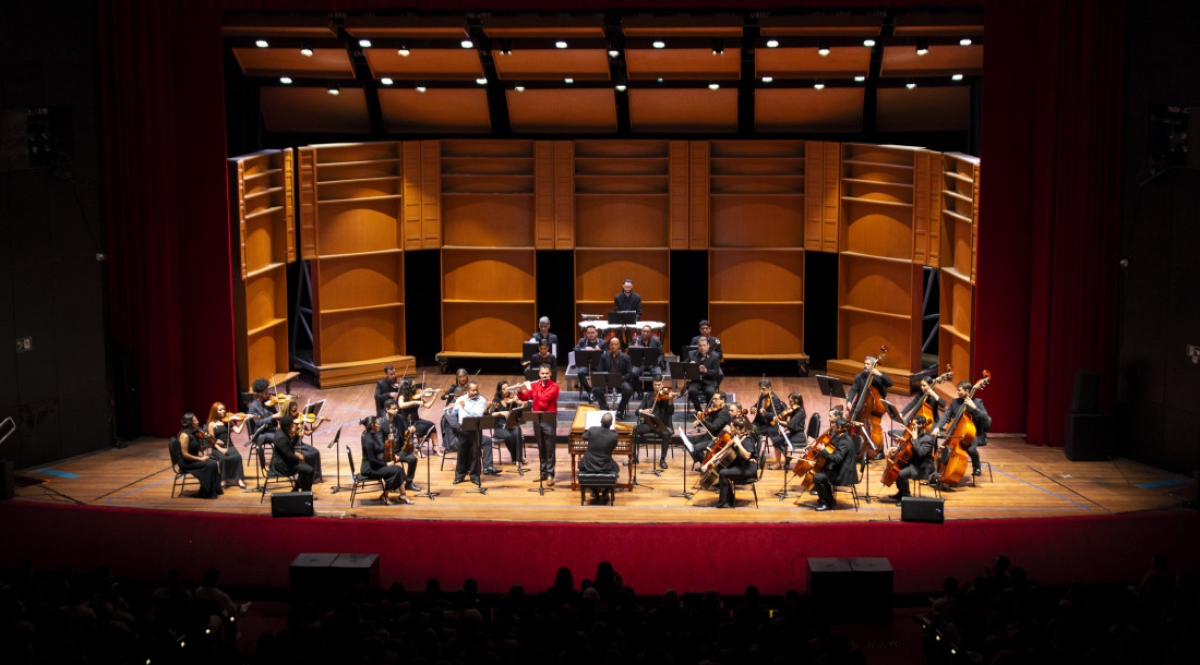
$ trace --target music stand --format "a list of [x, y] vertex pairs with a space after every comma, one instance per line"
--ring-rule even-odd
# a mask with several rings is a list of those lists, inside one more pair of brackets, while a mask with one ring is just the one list
[[[612, 396], [611, 392], [619, 389], [623, 381], [623, 376], [615, 372], [597, 372], [591, 374], [593, 388], [602, 388], [605, 398], [606, 408]], [[616, 411], [615, 407], [607, 410]]]
[[[488, 495], [487, 489], [482, 486], [483, 457], [482, 446], [483, 431], [493, 429], [495, 420], [492, 416], [485, 415], [476, 417], [467, 417], [462, 419], [460, 429], [464, 432], [473, 433], [479, 464], [475, 489], [469, 490], [465, 493], [477, 493]], [[459, 454], [462, 454], [461, 448]]]
[[[666, 436], [669, 443], [671, 432], [669, 428], [657, 415], [638, 412], [644, 424], [648, 425], [660, 436]], [[652, 473], [661, 478], [661, 471], [658, 467], [658, 456], [651, 464], [651, 469], [643, 472], [646, 473]], [[639, 484], [636, 479], [637, 472], [636, 469], [637, 462], [635, 462], [634, 484]], [[659, 457], [661, 454], [661, 445], [657, 447]], [[635, 452], [635, 460], [640, 459], [640, 455]], [[654, 488], [646, 486], [649, 490]], [[640, 441], [634, 445], [640, 445]]]
[[[427, 497], [432, 501], [435, 496], [440, 495], [440, 492], [436, 492], [432, 490], [431, 475], [431, 468], [430, 459], [426, 457], [426, 468], [427, 472], [426, 487], [425, 491], [414, 495], [420, 497]], [[428, 444], [433, 434], [437, 431], [437, 427], [431, 427], [421, 439], [415, 444], [419, 450]], [[434, 455], [431, 448], [431, 456], [435, 456]]]
[[[588, 369], [589, 381], [592, 373], [592, 368], [598, 361], [602, 353], [602, 349], [592, 349], [575, 349], [575, 363], [577, 368], [586, 365]], [[580, 391], [583, 392], [583, 382], [580, 380]]]
[[[340, 481], [340, 455], [335, 453], [336, 475], [335, 486], [331, 488], [330, 493], [333, 494], [339, 492], [342, 488], [336, 483]], [[332, 441], [327, 445], [327, 449], [332, 448], [336, 450], [336, 446], [340, 440], [340, 436], [343, 426], [339, 426]], [[354, 474], [353, 469], [351, 469], [351, 473]]]
[[683, 465], [683, 479], [682, 492], [669, 495], [672, 497], [682, 497], [690, 501], [693, 498], [694, 494], [688, 491], [687, 478], [687, 470], [695, 461], [689, 449], [690, 443], [686, 442], [682, 426], [680, 426], [679, 433], [682, 447], [684, 447], [687, 457]]
[[829, 410], [832, 410], [834, 398], [839, 398], [844, 404], [846, 396], [842, 382], [839, 378], [826, 375], [817, 375], [816, 377], [821, 394], [829, 398]]
[[[535, 442], [540, 435], [540, 423], [547, 422], [552, 424], [552, 430], [550, 446], [554, 446], [556, 434], [554, 430], [557, 420], [557, 413], [553, 412], [524, 411], [521, 415], [521, 423], [535, 423]], [[544, 478], [545, 474], [540, 471], [540, 467], [542, 460], [539, 448], [539, 487], [529, 489], [528, 491], [537, 491], [540, 495], [544, 495], [545, 491], [556, 491], [552, 486], [548, 488], [544, 486]]]
[[668, 364], [673, 384], [676, 379], [684, 379], [684, 390], [680, 390], [684, 398], [684, 402], [683, 423], [689, 423], [688, 408], [690, 401], [685, 393], [686, 389], [691, 382], [700, 380], [701, 376], [698, 363], [690, 362], [670, 362]]
[[644, 381], [648, 367], [658, 368], [662, 360], [663, 352], [662, 348], [652, 347], [638, 347], [630, 346], [627, 351], [633, 365], [641, 370], [638, 376], [638, 382], [637, 391], [640, 396], [644, 392]]

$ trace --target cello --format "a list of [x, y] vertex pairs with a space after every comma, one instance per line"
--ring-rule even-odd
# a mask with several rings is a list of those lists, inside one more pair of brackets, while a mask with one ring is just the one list
[[888, 349], [886, 345], [881, 345], [879, 356], [872, 362], [867, 373], [867, 381], [855, 400], [848, 417], [851, 422], [860, 422], [865, 420], [862, 416], [865, 409], [869, 420], [869, 437], [863, 437], [871, 443], [871, 450], [863, 448], [861, 461], [866, 461], [872, 458], [882, 450], [883, 434], [881, 418], [887, 412], [884, 400], [878, 389], [874, 385], [873, 376], [879, 363], [886, 356]]
[[[832, 441], [831, 431], [828, 429], [804, 449], [804, 453], [797, 461], [793, 468], [793, 473], [799, 479], [799, 484], [803, 490], [802, 494], [812, 491], [815, 479], [815, 474], [822, 470], [826, 462], [826, 458], [817, 454], [822, 448], [831, 453], [835, 451]], [[801, 501], [799, 498], [794, 504], [799, 506]]]
[[973, 419], [966, 411], [965, 401], [973, 398], [977, 391], [985, 387], [990, 381], [991, 373], [987, 370], [983, 370], [983, 377], [973, 385], [957, 415], [950, 423], [945, 435], [946, 439], [944, 443], [946, 450], [939, 461], [937, 472], [939, 482], [950, 485], [960, 482], [970, 465], [970, 458], [967, 450], [973, 443], [977, 434]]

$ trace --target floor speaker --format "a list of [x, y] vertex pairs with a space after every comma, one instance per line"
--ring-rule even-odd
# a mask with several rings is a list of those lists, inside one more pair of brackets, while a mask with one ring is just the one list
[[273, 517], [314, 516], [313, 504], [313, 494], [309, 492], [278, 492], [271, 495], [271, 512]]
[[9, 500], [14, 497], [15, 489], [15, 465], [13, 461], [9, 460], [0, 460], [0, 500]]
[[944, 513], [944, 500], [940, 498], [904, 497], [901, 501], [901, 520], [911, 522], [943, 523], [945, 518]]
[[1072, 412], [1083, 414], [1094, 414], [1098, 411], [1099, 398], [1100, 376], [1098, 372], [1081, 369], [1077, 369], [1075, 374], [1073, 387]]
[[1067, 413], [1064, 434], [1064, 453], [1069, 461], [1106, 461], [1111, 458], [1116, 432], [1116, 417], [1111, 414], [1091, 414]]

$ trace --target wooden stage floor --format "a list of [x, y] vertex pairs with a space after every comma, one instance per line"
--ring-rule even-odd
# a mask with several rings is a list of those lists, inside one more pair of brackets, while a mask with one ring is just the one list
[[[312, 444], [321, 451], [326, 482], [314, 485], [317, 515], [373, 519], [520, 522], [685, 523], [817, 523], [899, 521], [898, 505], [872, 500], [852, 509], [848, 495], [839, 495], [839, 510], [819, 513], [811, 509], [816, 496], [803, 496], [801, 507], [774, 495], [784, 483], [783, 471], [767, 471], [758, 488], [758, 510], [748, 488], [738, 492], [737, 510], [714, 510], [717, 493], [693, 488], [699, 474], [687, 473], [687, 489], [695, 493], [692, 499], [671, 496], [684, 490], [683, 453], [677, 450], [660, 477], [646, 472], [651, 466], [643, 461], [633, 491], [618, 491], [615, 506], [580, 506], [580, 492], [570, 490], [570, 459], [565, 442], [559, 445], [557, 457], [558, 481], [554, 492], [537, 493], [537, 473], [517, 474], [505, 451], [500, 476], [483, 476], [488, 495], [469, 493], [472, 483], [453, 484], [453, 459], [440, 470], [441, 457], [427, 457], [418, 464], [417, 485], [440, 493], [435, 499], [416, 497], [414, 506], [377, 505], [378, 490], [360, 493], [352, 509], [349, 490], [332, 492], [339, 480], [350, 482], [344, 447], [349, 444], [357, 462], [360, 456], [358, 419], [373, 411], [373, 386], [354, 386], [321, 391], [297, 380], [291, 390], [302, 401], [326, 398], [326, 412], [334, 420], [316, 433]], [[946, 520], [973, 520], [1095, 516], [1167, 509], [1196, 498], [1193, 480], [1124, 459], [1101, 462], [1069, 462], [1060, 449], [1027, 445], [1021, 436], [993, 435], [981, 455], [991, 466], [975, 485], [944, 492]], [[125, 449], [112, 449], [20, 471], [16, 500], [173, 511], [242, 514], [270, 514], [270, 501], [260, 502], [260, 493], [254, 490], [257, 465], [246, 464], [248, 492], [231, 486], [217, 501], [198, 499], [193, 481], [184, 497], [171, 498], [172, 476], [165, 438], [140, 438]], [[777, 394], [800, 390], [810, 411], [826, 411], [828, 400], [819, 394], [814, 378], [773, 378]], [[757, 392], [758, 377], [727, 377], [722, 387], [749, 401]], [[860, 484], [859, 493], [879, 497], [895, 491], [878, 484], [883, 462], [872, 463], [869, 483]], [[343, 425], [340, 477], [330, 443], [338, 425]], [[480, 376], [484, 394], [489, 396], [499, 376]], [[431, 384], [438, 385], [449, 379], [431, 372]], [[234, 438], [246, 458], [244, 434]], [[536, 447], [528, 446], [532, 466], [536, 469]], [[428, 419], [438, 421], [441, 407], [436, 405]], [[272, 491], [286, 491], [285, 485], [275, 484]], [[560, 439], [565, 441], [566, 428], [560, 426]], [[427, 483], [426, 463], [432, 463]]]

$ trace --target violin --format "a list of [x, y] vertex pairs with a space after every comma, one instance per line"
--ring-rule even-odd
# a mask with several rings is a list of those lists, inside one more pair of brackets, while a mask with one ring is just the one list
[[276, 394], [264, 402], [264, 405], [268, 407], [274, 407], [280, 404], [295, 400], [294, 396], [285, 394]]
[[302, 414], [294, 419], [294, 422], [309, 424], [331, 421], [331, 418], [324, 416], [319, 417], [314, 414], [309, 413], [307, 414]]
[[663, 388], [655, 397], [655, 401], [656, 403], [672, 401], [677, 395], [668, 388]]
[[244, 420], [249, 417], [247, 413], [233, 413], [229, 414], [219, 420], [224, 423], [234, 422]]

